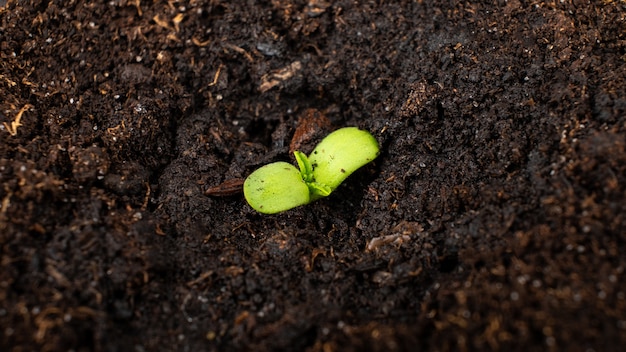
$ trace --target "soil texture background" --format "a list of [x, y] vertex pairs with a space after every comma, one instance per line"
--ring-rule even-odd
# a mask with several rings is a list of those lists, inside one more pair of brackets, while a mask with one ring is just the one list
[[[0, 351], [254, 351], [555, 350], [582, 351], [619, 350], [626, 342], [626, 2], [619, 0], [587, 1], [287, 1], [8, 0], [0, 4]], [[307, 154], [326, 133], [348, 125], [370, 130], [380, 144], [382, 153], [325, 199], [276, 215], [259, 215], [245, 203], [240, 181], [261, 165], [280, 160], [294, 163], [291, 151], [296, 147]]]

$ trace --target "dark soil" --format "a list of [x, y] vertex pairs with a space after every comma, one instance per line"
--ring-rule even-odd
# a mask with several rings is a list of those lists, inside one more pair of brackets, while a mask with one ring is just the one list
[[[161, 1], [12, 0], [0, 2], [0, 301], [0, 351], [168, 351], [291, 350], [295, 351], [486, 350], [619, 350], [626, 341], [626, 2], [618, 0], [533, 2], [513, 0], [481, 3], [414, 1]], [[247, 205], [239, 189], [240, 181], [259, 166], [278, 160], [291, 161], [290, 145], [307, 152], [328, 132], [342, 126], [358, 126], [372, 132], [381, 144], [381, 156], [353, 175], [327, 199], [277, 215], [259, 215]], [[213, 192], [225, 180], [229, 189]]]

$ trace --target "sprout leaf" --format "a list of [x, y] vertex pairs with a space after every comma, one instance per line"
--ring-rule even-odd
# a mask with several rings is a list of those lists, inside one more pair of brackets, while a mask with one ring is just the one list
[[[353, 127], [348, 127], [337, 130], [330, 134], [321, 141], [309, 156], [309, 161], [313, 168], [313, 178], [316, 183], [326, 186], [330, 189], [329, 193], [335, 190], [348, 176], [361, 167], [375, 159], [379, 153], [379, 146], [377, 141], [369, 132]], [[312, 196], [312, 200], [328, 195], [314, 190]]]
[[259, 212], [267, 214], [272, 214], [284, 211], [310, 202], [309, 189], [302, 177], [300, 171], [290, 164], [285, 162], [276, 162], [264, 166], [258, 169], [248, 176], [243, 187], [245, 197], [250, 206]]

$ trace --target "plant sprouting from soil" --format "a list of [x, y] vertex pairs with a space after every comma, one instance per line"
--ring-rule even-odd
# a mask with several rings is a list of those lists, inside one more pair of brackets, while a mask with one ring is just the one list
[[358, 169], [376, 158], [379, 153], [379, 146], [377, 141], [369, 132], [353, 127], [346, 127], [335, 131], [327, 136], [317, 145], [309, 156], [299, 151], [293, 151], [299, 170], [291, 164], [284, 162], [277, 162], [266, 165], [258, 169], [248, 176], [243, 185], [244, 195], [250, 206], [259, 212], [267, 214], [279, 213], [311, 202], [329, 195], [351, 174]]

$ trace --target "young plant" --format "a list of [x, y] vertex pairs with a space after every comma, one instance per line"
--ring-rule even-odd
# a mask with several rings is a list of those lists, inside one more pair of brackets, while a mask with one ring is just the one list
[[348, 176], [361, 167], [375, 159], [379, 153], [379, 146], [377, 141], [369, 132], [353, 127], [346, 127], [333, 132], [322, 140], [308, 157], [300, 151], [293, 151], [299, 170], [287, 162], [277, 162], [263, 166], [252, 173], [244, 182], [244, 196], [251, 207], [261, 213], [272, 214], [288, 210], [308, 203], [331, 194]]

